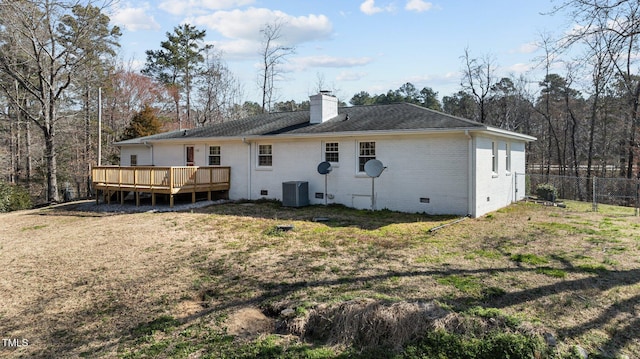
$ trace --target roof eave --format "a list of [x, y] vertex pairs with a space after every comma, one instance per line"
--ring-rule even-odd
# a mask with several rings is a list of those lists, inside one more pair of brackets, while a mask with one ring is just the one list
[[481, 131], [485, 132], [502, 137], [506, 137], [508, 138], [522, 140], [528, 142], [536, 141], [538, 139], [535, 137], [515, 132], [494, 127], [487, 126]]
[[251, 140], [249, 141], [262, 140], [293, 139], [316, 138], [325, 138], [327, 137], [336, 138], [377, 136], [410, 135], [431, 134], [439, 134], [462, 133], [469, 131], [485, 130], [481, 127], [461, 127], [457, 128], [417, 129], [395, 130], [377, 130], [355, 131], [328, 132], [312, 133], [293, 133], [266, 135], [246, 135], [224, 136], [198, 137], [193, 137], [189, 138], [183, 137], [159, 139], [151, 139], [134, 143], [113, 143], [117, 146], [138, 145], [164, 143], [196, 143], [207, 142], [240, 140]]
[[324, 138], [328, 137], [335, 138], [358, 137], [410, 135], [435, 134], [470, 133], [484, 133], [528, 142], [535, 141], [535, 137], [497, 128], [485, 126], [471, 126], [469, 127], [443, 128], [419, 129], [389, 130], [344, 131], [338, 132], [300, 133], [288, 133], [268, 135], [245, 135], [223, 136], [197, 137], [183, 137], [156, 139], [150, 139], [140, 138], [140, 141], [134, 142], [119, 142], [113, 144], [116, 146], [133, 146], [163, 143], [200, 143], [222, 141], [238, 141], [247, 140], [251, 141], [262, 140], [275, 140], [294, 139], [317, 138]]

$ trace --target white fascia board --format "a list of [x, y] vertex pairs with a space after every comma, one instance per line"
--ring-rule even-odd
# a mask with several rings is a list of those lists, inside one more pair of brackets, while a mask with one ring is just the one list
[[[159, 139], [155, 140], [151, 139], [144, 142], [149, 144], [162, 143], [203, 143], [218, 142], [243, 141], [262, 141], [266, 140], [271, 141], [296, 139], [331, 138], [365, 137], [372, 136], [422, 135], [435, 134], [455, 134], [478, 133], [487, 133], [503, 137], [506, 137], [528, 142], [537, 140], [534, 137], [492, 127], [462, 127], [458, 128], [428, 129], [392, 130], [381, 130], [333, 132], [289, 134], [263, 135], [232, 136], [198, 137]], [[141, 142], [137, 143], [116, 144], [116, 146], [126, 146], [145, 145]]]
[[515, 132], [487, 126], [487, 127], [481, 130], [470, 130], [473, 132], [484, 132], [502, 137], [506, 137], [511, 139], [515, 139], [528, 142], [536, 141], [538, 139], [535, 137]]
[[233, 136], [225, 137], [176, 138], [168, 139], [149, 140], [148, 143], [181, 143], [185, 142], [194, 143], [225, 141], [235, 141], [280, 140], [301, 139], [324, 138], [330, 137], [333, 138], [358, 137], [377, 136], [417, 135], [426, 134], [464, 134], [466, 130], [469, 131], [478, 130], [477, 126], [472, 128], [457, 128], [435, 129], [405, 130], [356, 131], [334, 132], [312, 133], [290, 134], [264, 135]]

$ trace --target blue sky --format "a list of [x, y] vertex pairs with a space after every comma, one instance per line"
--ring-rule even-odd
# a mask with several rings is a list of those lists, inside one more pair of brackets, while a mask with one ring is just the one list
[[440, 99], [457, 91], [460, 87], [462, 63], [461, 57], [467, 47], [472, 57], [492, 56], [498, 68], [498, 76], [526, 74], [533, 81], [540, 81], [540, 69], [531, 69], [542, 52], [536, 45], [543, 33], [559, 34], [569, 28], [567, 18], [560, 15], [546, 15], [559, 1], [547, 0], [441, 0], [309, 0], [305, 1], [277, 0], [166, 0], [158, 1], [120, 0], [111, 11], [112, 24], [122, 27], [121, 58], [139, 68], [145, 61], [145, 50], [158, 49], [168, 32], [181, 23], [189, 23], [207, 31], [206, 41], [222, 52], [223, 59], [244, 85], [245, 100], [258, 101], [260, 92], [256, 83], [262, 26], [278, 18], [284, 21], [282, 39], [297, 49], [284, 66], [285, 78], [277, 84], [280, 100], [305, 100], [315, 90], [319, 77], [346, 102], [357, 92], [382, 93], [411, 81], [418, 89], [427, 86], [438, 92]]

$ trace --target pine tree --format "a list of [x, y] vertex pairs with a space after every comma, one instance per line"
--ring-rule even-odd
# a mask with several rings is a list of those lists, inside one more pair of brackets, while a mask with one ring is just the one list
[[122, 140], [130, 139], [147, 136], [159, 133], [162, 125], [156, 114], [156, 110], [146, 104], [143, 109], [134, 116], [129, 126], [125, 129]]

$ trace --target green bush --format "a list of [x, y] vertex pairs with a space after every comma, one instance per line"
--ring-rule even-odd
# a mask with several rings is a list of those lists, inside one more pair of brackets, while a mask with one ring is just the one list
[[0, 181], [0, 212], [7, 212], [31, 208], [32, 204], [31, 198], [27, 190], [21, 186], [9, 184], [2, 181]]
[[547, 184], [539, 184], [536, 188], [536, 194], [539, 199], [543, 199], [548, 201], [552, 201], [552, 202], [556, 200], [558, 193], [556, 187], [551, 184], [545, 183]]

